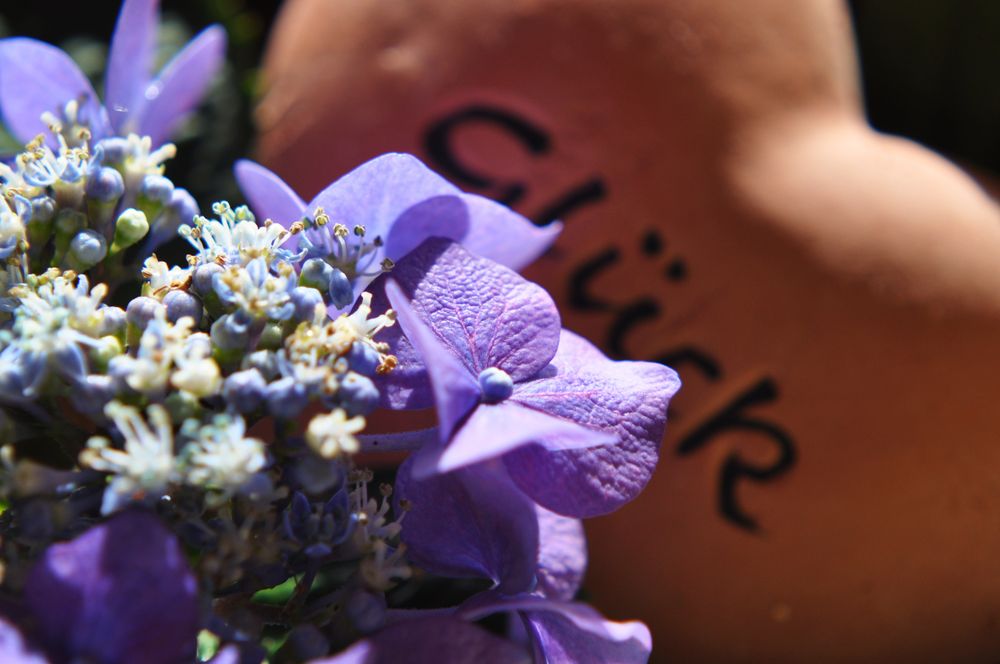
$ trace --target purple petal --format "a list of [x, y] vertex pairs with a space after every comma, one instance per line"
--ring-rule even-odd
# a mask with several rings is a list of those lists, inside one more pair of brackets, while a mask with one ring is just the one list
[[[366, 238], [381, 237], [385, 244], [381, 254], [373, 257], [374, 262], [386, 258], [396, 262], [430, 236], [458, 239], [466, 234], [469, 223], [467, 207], [459, 200], [460, 190], [429, 169], [419, 159], [407, 154], [389, 153], [368, 161], [331, 184], [308, 204], [306, 213], [312, 215], [321, 207], [333, 222], [351, 227], [361, 225], [366, 227]], [[364, 290], [374, 277], [361, 275], [354, 279], [355, 296]], [[311, 237], [321, 238], [328, 230], [307, 230]], [[436, 204], [426, 205], [429, 199], [436, 199], [446, 197]]]
[[577, 664], [604, 664], [612, 661], [618, 664], [642, 664], [648, 661], [652, 647], [652, 640], [648, 628], [640, 622], [634, 621], [618, 623], [606, 620], [590, 607], [580, 603], [548, 602], [538, 601], [538, 610], [529, 610], [526, 605], [521, 607], [525, 621], [533, 634], [538, 648], [549, 662], [573, 662]]
[[658, 451], [665, 429], [667, 403], [681, 385], [676, 373], [666, 366], [645, 362], [613, 362], [605, 357], [587, 341], [569, 331], [563, 331], [558, 352], [551, 365], [538, 379], [516, 385], [511, 401], [596, 429], [614, 434], [619, 439], [617, 444], [580, 450], [551, 451], [537, 447], [524, 447], [504, 457], [513, 478], [536, 502], [557, 513], [583, 518], [608, 513], [635, 497], [646, 485], [657, 463]]
[[437, 664], [441, 662], [452, 664], [527, 664], [532, 660], [527, 652], [510, 642], [502, 639], [472, 624], [450, 617], [435, 616], [413, 619], [389, 625], [372, 637], [358, 643], [340, 654], [314, 661], [310, 664], [395, 664], [402, 662], [417, 664]]
[[0, 662], [11, 664], [48, 664], [49, 660], [41, 654], [32, 650], [21, 633], [15, 625], [0, 617]]
[[125, 135], [135, 127], [128, 127], [128, 120], [140, 111], [145, 102], [144, 91], [149, 81], [152, 58], [155, 46], [158, 8], [158, 0], [125, 0], [122, 5], [110, 46], [106, 75], [105, 106], [108, 110], [111, 126], [116, 134]]
[[287, 228], [293, 223], [301, 219], [306, 209], [306, 204], [279, 176], [257, 163], [244, 159], [237, 162], [234, 169], [237, 182], [251, 209], [258, 218], [259, 222], [269, 219]]
[[463, 604], [457, 614], [469, 620], [477, 620], [495, 613], [516, 611], [521, 614], [532, 637], [539, 661], [604, 664], [610, 662], [617, 664], [639, 664], [648, 660], [652, 647], [652, 640], [648, 628], [639, 621], [619, 622], [608, 621], [592, 608], [584, 604], [572, 602], [555, 601], [536, 595], [522, 594], [505, 598], [494, 592], [486, 592], [474, 597]]
[[[382, 406], [391, 409], [427, 409], [434, 406], [433, 390], [419, 352], [403, 334], [401, 326], [398, 324], [380, 331], [377, 339], [388, 344], [397, 360], [397, 365], [388, 375], [377, 378]], [[382, 312], [392, 307], [384, 291], [389, 275], [385, 275], [374, 281], [368, 289], [372, 296], [372, 312]]]
[[397, 315], [398, 323], [403, 329], [426, 365], [430, 373], [435, 403], [438, 415], [441, 440], [445, 442], [450, 436], [455, 426], [478, 402], [480, 394], [478, 382], [463, 364], [424, 321], [420, 318], [394, 280], [389, 280], [386, 285], [386, 295]]
[[196, 583], [176, 540], [154, 515], [140, 511], [128, 511], [90, 529], [72, 541], [50, 546], [29, 576], [25, 595], [45, 641], [69, 658], [90, 659], [97, 661], [141, 661], [153, 664], [190, 660], [193, 656], [199, 624], [199, 611]]
[[396, 490], [399, 499], [408, 501], [411, 506], [404, 519], [401, 537], [408, 547], [408, 555], [415, 564], [431, 572], [454, 577], [475, 577], [492, 579], [500, 592], [515, 593], [530, 589], [534, 582], [538, 543], [538, 526], [532, 503], [510, 481], [501, 465], [484, 464], [445, 475], [419, 480], [412, 476], [412, 461], [407, 459], [397, 475]]
[[433, 239], [426, 242], [393, 269], [392, 276], [409, 297], [419, 317], [448, 348], [462, 361], [473, 376], [490, 367], [497, 367], [507, 372], [515, 382], [530, 378], [547, 365], [557, 350], [559, 335], [559, 314], [550, 296], [539, 286], [525, 280], [514, 272], [494, 262], [474, 256], [454, 243], [439, 239]]
[[[437, 473], [445, 473], [504, 455], [512, 450], [528, 445], [540, 445], [547, 448], [556, 444], [556, 449], [579, 448], [606, 445], [615, 442], [616, 438], [605, 431], [586, 428], [568, 420], [559, 418], [509, 402], [494, 404], [477, 405], [467, 420], [444, 447], [428, 450], [420, 456], [414, 469], [414, 474], [421, 477]], [[433, 362], [430, 366], [433, 385], [439, 384]]]
[[587, 563], [586, 541], [582, 522], [577, 519], [561, 516], [536, 505], [539, 526], [538, 585], [537, 590], [550, 599], [569, 600], [575, 596], [581, 585]]
[[45, 111], [60, 117], [66, 104], [74, 100], [80, 101], [80, 119], [89, 123], [94, 138], [101, 138], [108, 134], [108, 124], [105, 112], [88, 80], [68, 55], [54, 46], [28, 38], [0, 39], [0, 113], [10, 132], [22, 143], [26, 143], [39, 134], [47, 133], [47, 126], [40, 118]]
[[[359, 224], [365, 226], [370, 237], [381, 236], [388, 245], [393, 227], [404, 212], [413, 206], [438, 196], [454, 196], [461, 193], [457, 188], [429, 169], [419, 159], [407, 154], [389, 153], [370, 160], [340, 178], [317, 195], [306, 207], [307, 214], [314, 214], [317, 208], [322, 207], [332, 221], [342, 223], [350, 227]], [[467, 230], [467, 215], [463, 210], [464, 222], [450, 228], [443, 226], [437, 234], [443, 237], [461, 237]]]
[[463, 199], [469, 209], [470, 222], [468, 232], [460, 242], [467, 250], [481, 257], [489, 259], [517, 271], [532, 263], [548, 249], [562, 230], [562, 223], [554, 222], [540, 228], [521, 215], [498, 203], [487, 198], [471, 194], [464, 194]]
[[226, 44], [225, 31], [219, 26], [210, 26], [201, 32], [176, 55], [170, 61], [155, 79], [144, 89], [145, 103], [139, 114], [138, 133], [151, 136], [154, 147], [167, 141], [178, 123], [199, 104], [223, 61]]

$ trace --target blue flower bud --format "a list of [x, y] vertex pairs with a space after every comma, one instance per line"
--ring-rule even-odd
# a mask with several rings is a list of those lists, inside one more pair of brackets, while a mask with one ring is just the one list
[[513, 392], [513, 381], [509, 375], [504, 371], [495, 367], [491, 367], [482, 371], [479, 375], [479, 382], [482, 393], [483, 401], [487, 403], [498, 403], [505, 400], [511, 396]]
[[321, 258], [311, 258], [303, 263], [299, 276], [298, 284], [302, 286], [316, 289], [322, 293], [327, 291], [334, 268]]
[[282, 518], [285, 535], [291, 540], [302, 541], [310, 538], [312, 534], [309, 528], [309, 522], [312, 515], [312, 508], [308, 497], [301, 492], [297, 491], [293, 494], [289, 505], [283, 513]]
[[323, 306], [323, 297], [320, 292], [314, 288], [302, 286], [297, 286], [291, 291], [290, 296], [291, 301], [294, 306], [294, 316], [297, 321], [312, 321], [314, 317], [315, 311], [317, 306]]
[[31, 200], [32, 211], [31, 212], [31, 220], [35, 220], [40, 222], [51, 221], [54, 217], [57, 211], [57, 205], [55, 200], [48, 196], [39, 196]]
[[174, 192], [174, 185], [169, 179], [161, 175], [146, 175], [143, 179], [140, 188], [140, 194], [149, 200], [157, 202], [163, 205], [167, 205], [171, 202]]
[[295, 417], [307, 406], [308, 398], [306, 388], [292, 377], [285, 377], [269, 384], [266, 393], [266, 399], [269, 411], [275, 416], [290, 419]]
[[267, 384], [260, 372], [256, 369], [247, 369], [233, 373], [227, 377], [223, 385], [222, 394], [227, 403], [241, 413], [248, 413], [257, 409], [264, 401]]
[[204, 297], [213, 291], [213, 279], [215, 275], [223, 272], [225, 268], [215, 263], [208, 263], [197, 266], [193, 272], [192, 281], [192, 285], [195, 292]]
[[250, 337], [250, 328], [249, 323], [244, 317], [239, 315], [241, 311], [236, 313], [223, 315], [212, 324], [210, 334], [212, 342], [222, 350], [233, 350], [244, 349], [248, 346]]
[[276, 354], [266, 351], [256, 351], [248, 355], [244, 358], [241, 366], [244, 370], [249, 369], [255, 369], [264, 377], [265, 381], [269, 381], [275, 378], [279, 372], [279, 368]]
[[85, 271], [100, 262], [107, 254], [107, 242], [101, 234], [91, 229], [85, 229], [76, 234], [71, 241], [67, 257], [67, 261], [72, 268], [79, 271]]
[[101, 167], [91, 171], [88, 175], [85, 191], [89, 198], [108, 203], [116, 201], [123, 195], [125, 188], [123, 178], [117, 170], [107, 167]]
[[84, 381], [88, 372], [86, 357], [80, 347], [74, 343], [61, 346], [55, 351], [54, 356], [55, 368], [59, 374], [75, 386]]
[[111, 137], [100, 141], [95, 148], [95, 155], [100, 150], [103, 164], [119, 164], [124, 161], [129, 151], [128, 142], [125, 138], [119, 137]]
[[134, 299], [127, 305], [126, 314], [126, 318], [128, 323], [135, 326], [140, 330], [144, 330], [150, 321], [155, 317], [156, 311], [164, 307], [160, 301], [154, 298], [146, 296], [141, 296]]
[[169, 206], [181, 224], [190, 224], [194, 218], [199, 215], [200, 211], [196, 201], [193, 197], [186, 189], [180, 188], [175, 188], [170, 199]]
[[127, 322], [126, 314], [124, 310], [119, 307], [109, 306], [101, 309], [102, 318], [98, 330], [99, 336], [117, 335], [123, 331]]
[[379, 393], [373, 382], [369, 378], [349, 371], [341, 380], [337, 394], [337, 400], [351, 416], [369, 414], [379, 404]]
[[123, 383], [113, 375], [87, 375], [85, 380], [76, 385], [70, 394], [74, 407], [81, 412], [93, 415], [101, 412], [104, 406], [109, 402], [119, 396]]
[[354, 341], [346, 357], [351, 371], [355, 372], [364, 376], [371, 377], [375, 375], [376, 370], [380, 363], [379, 353], [369, 344]]
[[163, 299], [163, 303], [166, 308], [167, 319], [175, 324], [181, 318], [186, 316], [193, 318], [195, 327], [200, 324], [203, 312], [203, 306], [201, 300], [195, 295], [181, 289], [174, 289], [167, 292]]
[[333, 305], [338, 309], [343, 309], [352, 305], [355, 299], [352, 284], [343, 271], [335, 268], [330, 278], [328, 290]]

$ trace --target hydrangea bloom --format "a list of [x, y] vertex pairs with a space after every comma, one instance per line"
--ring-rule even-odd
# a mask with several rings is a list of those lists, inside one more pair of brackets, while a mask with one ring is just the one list
[[504, 267], [472, 255], [447, 240], [430, 240], [395, 269], [386, 289], [406, 339], [392, 339], [400, 365], [386, 381], [388, 400], [393, 407], [425, 407], [432, 393], [439, 418], [438, 439], [423, 446], [415, 470], [420, 474], [445, 472], [491, 458], [501, 457], [518, 485], [541, 504], [557, 512], [588, 517], [614, 510], [644, 488], [657, 462], [667, 403], [680, 385], [676, 373], [661, 364], [638, 362], [612, 362], [582, 338], [563, 330], [553, 301], [543, 290]]
[[350, 294], [339, 308], [349, 306], [372, 281], [429, 237], [447, 237], [460, 242], [471, 251], [516, 269], [524, 267], [544, 252], [561, 229], [561, 224], [555, 223], [540, 229], [517, 213], [491, 200], [463, 192], [433, 172], [412, 155], [386, 154], [365, 163], [328, 186], [307, 204], [275, 174], [254, 162], [240, 161], [235, 174], [257, 217], [273, 220], [287, 227], [302, 221], [305, 230], [288, 244], [293, 247], [296, 242], [307, 258], [321, 259], [340, 272], [350, 283]]
[[11, 132], [24, 143], [49, 128], [43, 116], [59, 123], [72, 134], [73, 127], [86, 127], [93, 139], [134, 134], [149, 136], [154, 146], [165, 141], [181, 119], [197, 105], [222, 62], [226, 41], [224, 32], [218, 25], [207, 28], [197, 36], [154, 77], [150, 75], [156, 32], [159, 0], [124, 0], [112, 39], [105, 82], [106, 98], [103, 106], [86, 77], [67, 54], [55, 47], [33, 39], [19, 37], [0, 40], [0, 113]]

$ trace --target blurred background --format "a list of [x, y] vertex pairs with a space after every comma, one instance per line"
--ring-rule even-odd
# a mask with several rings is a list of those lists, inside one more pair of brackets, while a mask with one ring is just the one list
[[[853, 0], [849, 3], [855, 24], [868, 116], [875, 129], [911, 138], [942, 153], [989, 181], [1000, 176], [1000, 89], [997, 72], [1000, 54], [1000, 3], [995, 0]], [[254, 134], [251, 116], [258, 80], [258, 67], [270, 28], [280, 7], [281, 0], [166, 0], [163, 4], [165, 23], [163, 58], [195, 32], [213, 22], [224, 24], [230, 37], [229, 68], [215, 90], [202, 117], [185, 133], [189, 139], [204, 132], [207, 139], [186, 146], [180, 137], [181, 151], [170, 169], [185, 173], [193, 193], [203, 203], [221, 194], [238, 199], [228, 168], [234, 159], [252, 153]], [[83, 3], [60, 3], [58, 10], [41, 11], [32, 3], [6, 3], [0, 10], [0, 36], [29, 35], [60, 46], [71, 52], [94, 78], [98, 91], [108, 38], [119, 7], [119, 0], [99, 0]], [[15, 147], [8, 139], [1, 146], [6, 152]]]

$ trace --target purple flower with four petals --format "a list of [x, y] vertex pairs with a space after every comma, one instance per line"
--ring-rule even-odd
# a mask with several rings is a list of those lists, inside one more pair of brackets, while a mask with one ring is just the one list
[[648, 481], [656, 465], [665, 425], [667, 403], [681, 384], [673, 369], [652, 362], [613, 362], [583, 338], [561, 329], [559, 315], [549, 294], [503, 266], [475, 256], [447, 240], [430, 240], [394, 269], [385, 287], [389, 303], [397, 312], [400, 329], [390, 328], [385, 336], [399, 359], [399, 366], [382, 382], [388, 406], [396, 408], [429, 407], [432, 394], [440, 425], [424, 442], [414, 463], [414, 474], [421, 477], [451, 471], [493, 458], [501, 458], [517, 485], [538, 504], [562, 514], [585, 518], [611, 512], [636, 496]]

